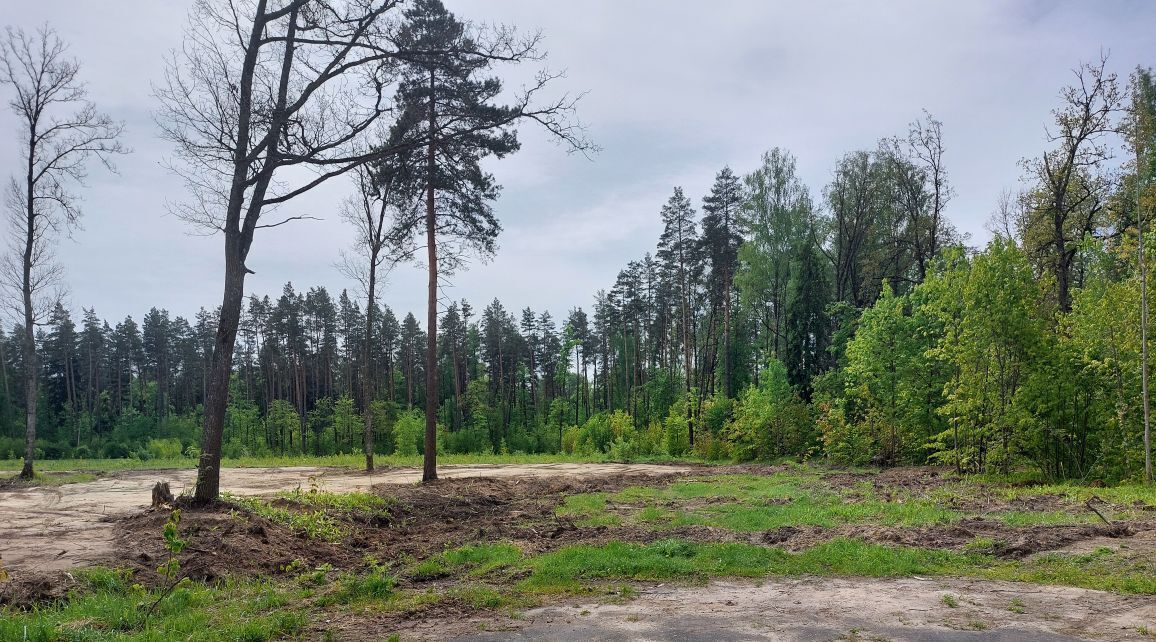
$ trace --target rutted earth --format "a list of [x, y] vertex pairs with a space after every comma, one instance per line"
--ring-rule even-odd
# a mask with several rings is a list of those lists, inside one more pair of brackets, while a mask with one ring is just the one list
[[[158, 481], [168, 481], [175, 495], [192, 488], [195, 481], [195, 469], [182, 470], [122, 471], [93, 481], [56, 487], [34, 487], [0, 491], [0, 558], [9, 570], [34, 569], [40, 571], [61, 570], [105, 560], [111, 556], [117, 531], [116, 519], [148, 509], [151, 498], [151, 488]], [[331, 492], [366, 490], [376, 484], [411, 484], [421, 480], [421, 469], [404, 468], [381, 470], [371, 474], [347, 469], [308, 467], [226, 468], [222, 470], [221, 487], [236, 495], [269, 495], [298, 488], [309, 489], [312, 484]], [[516, 465], [448, 465], [439, 468], [439, 476], [445, 479], [475, 478], [620, 476], [627, 474], [669, 475], [689, 471], [688, 467], [640, 464], [592, 464], [556, 463]]]
[[[381, 559], [418, 558], [467, 542], [511, 541], [529, 555], [576, 543], [596, 544], [613, 540], [647, 543], [666, 536], [699, 541], [739, 541], [802, 550], [837, 535], [877, 542], [958, 550], [978, 536], [1000, 536], [1008, 545], [992, 554], [1017, 559], [1048, 551], [1083, 553], [1102, 547], [1125, 549], [1128, 555], [1156, 555], [1156, 523], [1138, 520], [1126, 524], [1013, 527], [980, 515], [950, 525], [904, 528], [847, 524], [836, 528], [784, 527], [759, 533], [739, 533], [701, 525], [662, 530], [629, 525], [587, 527], [554, 514], [563, 497], [582, 492], [613, 492], [631, 485], [660, 485], [705, 471], [702, 467], [612, 464], [443, 466], [439, 484], [416, 485], [420, 470], [392, 469], [372, 474], [327, 468], [225, 469], [221, 486], [238, 495], [261, 495], [314, 486], [331, 491], [367, 490], [374, 485], [394, 484], [375, 491], [395, 498], [385, 522], [359, 525], [347, 542], [335, 543], [304, 539], [254, 514], [237, 520], [228, 507], [186, 508], [182, 529], [196, 554], [181, 562], [192, 579], [211, 581], [226, 574], [283, 576], [287, 563], [301, 561], [307, 569], [327, 564], [338, 569], [357, 568], [366, 553]], [[701, 586], [644, 583], [634, 599], [583, 603], [574, 598], [553, 601], [514, 617], [443, 601], [436, 610], [411, 614], [363, 613], [347, 622], [334, 622], [303, 632], [307, 640], [333, 634], [340, 640], [379, 640], [399, 631], [404, 639], [514, 640], [774, 640], [794, 642], [890, 640], [903, 642], [1106, 641], [1151, 639], [1145, 631], [1156, 631], [1156, 599], [1063, 587], [957, 578], [769, 578], [760, 582], [720, 581]], [[177, 494], [192, 486], [194, 471], [123, 471], [78, 485], [0, 490], [0, 555], [16, 579], [8, 586], [32, 600], [64, 596], [74, 578], [61, 570], [98, 562], [151, 571], [162, 552], [158, 536], [166, 511], [147, 510], [153, 483], [168, 480]], [[943, 483], [935, 470], [897, 469], [870, 476], [880, 493], [910, 485]], [[862, 475], [827, 475], [826, 483], [862, 482]], [[452, 585], [453, 578], [412, 586], [422, 591]], [[772, 473], [776, 468], [734, 468], [728, 472]]]

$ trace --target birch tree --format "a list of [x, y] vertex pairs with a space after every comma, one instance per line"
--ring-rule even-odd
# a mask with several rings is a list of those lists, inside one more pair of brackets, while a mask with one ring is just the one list
[[7, 105], [17, 118], [21, 153], [20, 175], [11, 177], [6, 189], [4, 204], [10, 230], [8, 247], [0, 273], [0, 283], [11, 296], [7, 298], [15, 316], [21, 319], [24, 331], [22, 344], [26, 397], [26, 423], [24, 459], [20, 478], [31, 479], [34, 473], [39, 365], [34, 331], [61, 301], [63, 271], [55, 256], [56, 242], [75, 228], [81, 216], [80, 199], [74, 190], [85, 185], [88, 164], [93, 160], [113, 171], [112, 157], [126, 151], [119, 141], [124, 126], [96, 108], [79, 76], [80, 64], [68, 56], [67, 47], [52, 28], [45, 26], [31, 33], [18, 28], [7, 28], [0, 40], [0, 88], [7, 87], [12, 95]]

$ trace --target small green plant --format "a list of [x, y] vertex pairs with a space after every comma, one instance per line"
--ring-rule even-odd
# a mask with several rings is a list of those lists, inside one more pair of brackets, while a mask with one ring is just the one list
[[339, 604], [348, 604], [356, 601], [388, 598], [395, 593], [396, 578], [390, 574], [388, 567], [372, 561], [364, 574], [350, 573], [343, 577], [334, 593], [330, 595], [326, 601]]
[[181, 509], [176, 509], [170, 515], [163, 528], [163, 537], [167, 554], [167, 560], [157, 568], [157, 572], [170, 581], [168, 585], [150, 606], [143, 617], [147, 627], [148, 618], [160, 603], [173, 592], [178, 585], [186, 578], [181, 572], [181, 567], [178, 556], [187, 547], [187, 540], [181, 538], [179, 532], [181, 517]]
[[321, 586], [327, 582], [328, 574], [334, 569], [331, 564], [326, 563], [321, 565], [309, 572], [300, 575], [299, 580], [303, 585], [316, 586]]
[[942, 603], [950, 608], [957, 608], [959, 605], [958, 599], [954, 596], [950, 594], [944, 594], [941, 598]]
[[1014, 613], [1021, 614], [1026, 612], [1025, 606], [1026, 606], [1022, 599], [1017, 597], [1012, 599], [1009, 605], [1008, 610]]
[[302, 512], [274, 505], [267, 501], [256, 497], [247, 497], [227, 496], [227, 501], [244, 508], [260, 516], [287, 527], [296, 534], [312, 539], [317, 539], [334, 542], [344, 539], [348, 534], [347, 529], [335, 519], [322, 510]]

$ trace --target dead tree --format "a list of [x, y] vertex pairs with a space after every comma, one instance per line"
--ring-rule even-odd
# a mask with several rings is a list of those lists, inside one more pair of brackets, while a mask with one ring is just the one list
[[382, 270], [387, 271], [400, 261], [410, 258], [407, 253], [392, 253], [387, 256], [386, 250], [396, 245], [391, 241], [389, 224], [394, 219], [394, 209], [412, 209], [417, 203], [409, 181], [403, 176], [407, 166], [402, 153], [398, 159], [384, 158], [375, 171], [363, 166], [354, 171], [355, 194], [343, 204], [342, 215], [355, 229], [354, 251], [359, 261], [347, 256], [342, 266], [342, 271], [361, 282], [366, 294], [365, 337], [362, 357], [363, 443], [367, 471], [374, 471], [374, 429], [372, 421], [371, 403], [376, 394], [376, 376], [373, 366], [375, 355], [374, 331], [378, 321], [375, 317], [377, 284]]
[[947, 203], [955, 194], [949, 183], [943, 161], [944, 147], [942, 137], [942, 122], [934, 118], [928, 111], [924, 110], [924, 118], [911, 123], [907, 142], [911, 155], [919, 164], [927, 184], [930, 198], [918, 220], [912, 222], [913, 248], [920, 281], [924, 280], [930, 265], [935, 259], [947, 240], [952, 236], [949, 224], [944, 220], [943, 211]]
[[1105, 175], [1104, 166], [1113, 154], [1108, 146], [1109, 135], [1116, 132], [1115, 114], [1120, 108], [1122, 100], [1115, 75], [1106, 70], [1107, 57], [1102, 57], [1097, 63], [1083, 65], [1075, 70], [1076, 82], [1061, 91], [1062, 106], [1053, 111], [1055, 126], [1048, 129], [1048, 140], [1057, 147], [1034, 160], [1025, 162], [1029, 175], [1040, 184], [1030, 209], [1029, 229], [1024, 230], [1029, 245], [1034, 245], [1037, 252], [1051, 252], [1051, 268], [1056, 279], [1056, 300], [1061, 311], [1070, 312], [1073, 268], [1080, 240], [1094, 229], [1097, 214], [1102, 210], [1110, 192], [1112, 181]]
[[62, 297], [62, 267], [55, 261], [54, 244], [61, 234], [69, 234], [80, 218], [79, 199], [73, 190], [85, 184], [87, 163], [94, 158], [112, 171], [111, 156], [127, 151], [118, 141], [124, 126], [97, 110], [79, 76], [79, 62], [67, 56], [67, 46], [49, 26], [32, 33], [8, 27], [0, 40], [0, 86], [8, 86], [13, 94], [8, 104], [20, 124], [23, 175], [9, 179], [4, 202], [10, 228], [9, 244], [0, 273], [0, 283], [12, 296], [6, 298], [24, 326], [23, 354], [25, 375], [26, 439], [21, 479], [32, 478], [36, 438], [38, 375], [35, 329]]
[[203, 503], [218, 498], [221, 444], [234, 348], [240, 319], [246, 275], [253, 272], [246, 263], [257, 230], [278, 226], [309, 216], [286, 213], [269, 222], [267, 214], [316, 187], [389, 152], [383, 149], [368, 151], [367, 139], [382, 140], [383, 121], [391, 114], [388, 93], [393, 83], [396, 52], [392, 46], [397, 0], [198, 0], [192, 11], [183, 46], [173, 55], [163, 84], [155, 91], [163, 106], [158, 118], [164, 136], [176, 145], [174, 168], [186, 181], [191, 196], [176, 212], [197, 227], [224, 236], [224, 288], [205, 403], [203, 437], [194, 500]]

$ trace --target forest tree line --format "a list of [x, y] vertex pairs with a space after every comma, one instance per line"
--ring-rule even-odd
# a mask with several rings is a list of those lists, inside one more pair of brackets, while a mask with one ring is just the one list
[[[13, 236], [0, 276], [16, 324], [0, 338], [0, 456], [23, 456], [22, 477], [32, 478], [37, 457], [197, 456], [196, 502], [218, 498], [222, 456], [363, 452], [370, 471], [374, 452], [424, 455], [423, 481], [437, 479], [436, 452], [600, 452], [615, 458], [690, 455], [710, 459], [825, 458], [847, 464], [945, 463], [967, 472], [1009, 471], [1026, 464], [1053, 478], [1152, 478], [1147, 375], [1148, 219], [1153, 199], [1154, 93], [1151, 73], [1138, 67], [1126, 85], [1107, 69], [1107, 59], [1079, 66], [1046, 125], [1046, 148], [1021, 163], [1020, 189], [1002, 195], [986, 248], [970, 248], [946, 216], [952, 199], [942, 124], [926, 112], [904, 132], [834, 159], [830, 180], [818, 189], [801, 181], [792, 152], [774, 147], [744, 173], [722, 167], [706, 195], [677, 189], [654, 208], [663, 226], [653, 251], [628, 262], [591, 304], [558, 316], [493, 300], [439, 305], [440, 279], [462, 266], [464, 255], [493, 256], [501, 226], [493, 208], [501, 186], [482, 164], [519, 150], [518, 125], [536, 126], [572, 152], [597, 152], [574, 113], [578, 98], [548, 94], [561, 75], [539, 67], [522, 87], [505, 93], [498, 68], [543, 61], [542, 34], [458, 19], [438, 0], [200, 1], [189, 13], [185, 37], [155, 88], [159, 133], [174, 146], [172, 168], [188, 189], [172, 213], [224, 241], [224, 284], [220, 305], [185, 319], [154, 308], [137, 320], [106, 321], [84, 308], [78, 322], [62, 303], [55, 240], [80, 219], [79, 194], [91, 163], [113, 168], [124, 126], [96, 108], [65, 45], [51, 28], [6, 30], [0, 41], [0, 77], [19, 123], [24, 172], [10, 181], [5, 201]], [[278, 297], [246, 294], [247, 258], [259, 231], [306, 218], [277, 209], [328, 181], [346, 178], [354, 193], [334, 210], [357, 230], [347, 272], [362, 284], [365, 298], [287, 285]], [[426, 317], [392, 311], [376, 290], [385, 270], [418, 259], [429, 274]]]
[[[439, 449], [449, 452], [603, 452], [622, 458], [695, 455], [712, 459], [826, 458], [848, 464], [944, 463], [968, 472], [1005, 471], [1028, 464], [1052, 478], [1140, 478], [1145, 466], [1141, 351], [1139, 234], [1153, 199], [1153, 82], [1147, 70], [1137, 70], [1126, 89], [1101, 64], [1081, 67], [1078, 84], [1062, 92], [1048, 150], [1024, 162], [1023, 190], [1005, 195], [990, 225], [994, 239], [982, 249], [969, 248], [944, 213], [952, 198], [940, 123], [926, 113], [907, 132], [836, 160], [830, 182], [815, 193], [799, 179], [791, 152], [773, 148], [744, 176], [724, 167], [697, 202], [677, 187], [658, 211], [664, 228], [654, 251], [628, 263], [589, 308], [575, 307], [562, 316], [492, 301], [480, 309], [462, 299], [439, 311], [438, 390], [426, 390], [425, 335], [417, 317], [375, 304], [372, 345], [365, 346], [365, 304], [348, 293], [286, 286], [280, 296], [249, 296], [241, 322], [226, 419], [225, 456], [357, 452], [363, 446], [363, 415], [371, 412], [377, 452], [419, 453], [427, 399], [438, 407]], [[204, 308], [190, 321], [153, 308], [141, 319], [108, 323], [86, 308], [78, 323], [59, 305], [36, 340], [41, 349], [40, 446], [44, 457], [191, 455], [197, 446], [216, 319]], [[22, 326], [0, 339], [0, 413], [7, 428], [0, 455], [16, 458], [21, 451], [18, 415], [26, 402], [20, 390]]]

